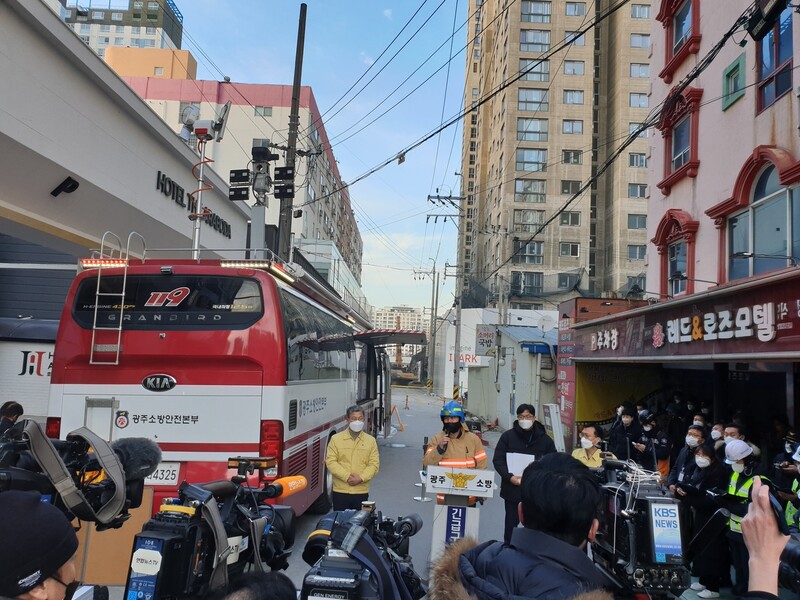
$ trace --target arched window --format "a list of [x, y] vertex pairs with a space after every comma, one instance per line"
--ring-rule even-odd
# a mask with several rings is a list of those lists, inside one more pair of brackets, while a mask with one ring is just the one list
[[686, 60], [690, 54], [696, 54], [699, 50], [702, 37], [700, 29], [700, 11], [699, 0], [662, 0], [656, 19], [661, 23], [665, 30], [665, 44], [664, 67], [658, 76], [667, 84], [672, 82], [674, 73]]
[[695, 243], [697, 230], [699, 225], [698, 221], [692, 219], [690, 214], [680, 209], [668, 209], [657, 226], [655, 235], [651, 240], [656, 246], [660, 259], [660, 273], [659, 290], [664, 295], [675, 296], [681, 294], [694, 292]]

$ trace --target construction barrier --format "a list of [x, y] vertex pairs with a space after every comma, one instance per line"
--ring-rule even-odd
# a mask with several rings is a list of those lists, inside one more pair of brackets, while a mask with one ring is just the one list
[[395, 415], [397, 418], [398, 426], [398, 430], [402, 432], [403, 430], [404, 432], [404, 426], [400, 418], [400, 416], [397, 405], [394, 405], [391, 412], [391, 415]]

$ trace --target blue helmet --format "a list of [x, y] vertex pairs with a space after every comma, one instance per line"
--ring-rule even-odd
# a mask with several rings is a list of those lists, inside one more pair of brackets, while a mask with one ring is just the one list
[[458, 417], [460, 422], [464, 423], [465, 419], [463, 408], [461, 404], [454, 400], [452, 400], [445, 404], [442, 409], [439, 416], [443, 419], [445, 417]]

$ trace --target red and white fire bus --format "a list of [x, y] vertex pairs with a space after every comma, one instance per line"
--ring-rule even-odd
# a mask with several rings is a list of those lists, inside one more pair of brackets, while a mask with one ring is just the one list
[[180, 481], [200, 482], [229, 477], [225, 462], [232, 456], [278, 456], [278, 467], [267, 474], [268, 478], [302, 474], [308, 479], [307, 489], [288, 498], [297, 512], [328, 509], [328, 480], [323, 458], [330, 435], [344, 427], [345, 408], [354, 403], [362, 404], [373, 432], [388, 424], [391, 409], [389, 360], [381, 347], [390, 343], [424, 343], [423, 332], [382, 332], [366, 330], [367, 322], [357, 323], [331, 289], [307, 277], [293, 276], [277, 261], [149, 259], [87, 260], [70, 288], [56, 338], [47, 427], [49, 437], [61, 437], [84, 424], [104, 438], [149, 437], [161, 446], [164, 461], [146, 483], [155, 487], [156, 508], [162, 497], [173, 495]]

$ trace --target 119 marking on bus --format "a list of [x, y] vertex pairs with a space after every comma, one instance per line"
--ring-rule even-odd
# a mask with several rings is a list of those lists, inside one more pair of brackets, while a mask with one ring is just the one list
[[177, 306], [189, 295], [190, 291], [188, 287], [180, 287], [168, 292], [151, 292], [150, 296], [144, 305], [150, 307]]

